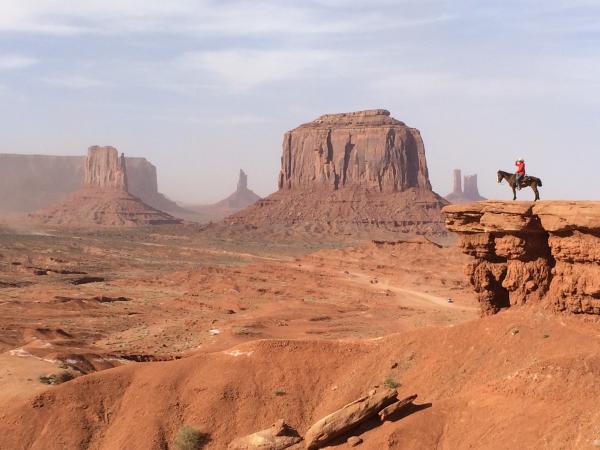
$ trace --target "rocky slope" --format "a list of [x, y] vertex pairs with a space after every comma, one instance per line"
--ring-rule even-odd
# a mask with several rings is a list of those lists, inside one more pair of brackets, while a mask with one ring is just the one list
[[94, 146], [89, 148], [85, 164], [84, 186], [60, 203], [29, 215], [31, 218], [42, 223], [54, 225], [86, 226], [91, 225], [116, 226], [128, 226], [178, 223], [179, 221], [166, 213], [152, 208], [127, 192], [128, 186], [126, 164], [124, 155], [119, 156], [116, 148]]
[[[52, 205], [63, 200], [70, 194], [76, 191], [84, 183], [85, 165], [86, 156], [63, 156], [0, 154], [0, 213], [29, 213]], [[144, 158], [132, 157], [125, 157], [128, 180], [128, 191], [149, 205], [163, 211], [183, 213], [187, 212], [158, 191], [156, 167]]]
[[510, 305], [539, 304], [561, 311], [575, 313], [600, 314], [600, 217], [600, 202], [580, 201], [508, 202], [489, 201], [462, 205], [452, 205], [444, 208], [447, 229], [460, 234], [460, 246], [465, 253], [473, 257], [473, 261], [466, 268], [470, 283], [478, 294], [483, 313], [492, 313]]
[[431, 190], [423, 143], [419, 131], [391, 117], [387, 110], [371, 110], [357, 112], [325, 115], [286, 133], [284, 137], [278, 191], [247, 209], [231, 217], [227, 222], [256, 226], [275, 225], [308, 227], [316, 225], [325, 229], [384, 228], [395, 231], [431, 232], [443, 230], [440, 209], [446, 202]]
[[[600, 340], [594, 325], [529, 313], [521, 309], [455, 326], [420, 329], [369, 341], [263, 340], [249, 342], [224, 351], [204, 353], [175, 361], [134, 364], [81, 377], [0, 410], [0, 447], [14, 450], [95, 449], [169, 449], [177, 432], [185, 423], [208, 434], [205, 450], [224, 450], [233, 439], [265, 428], [282, 418], [304, 436], [313, 423], [391, 379], [402, 383], [398, 389], [402, 396], [417, 393], [420, 407], [407, 416], [383, 423], [376, 419], [344, 435], [331, 449], [347, 450], [346, 437], [358, 434], [364, 442], [358, 448], [372, 450], [477, 449], [590, 449], [599, 437], [597, 428], [600, 364], [597, 349]], [[302, 443], [294, 449], [306, 448]]]

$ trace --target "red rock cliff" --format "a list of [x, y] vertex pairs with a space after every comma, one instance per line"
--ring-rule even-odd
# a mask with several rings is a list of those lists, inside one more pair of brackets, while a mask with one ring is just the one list
[[473, 261], [466, 267], [466, 273], [479, 298], [483, 313], [493, 313], [504, 307], [526, 304], [539, 304], [561, 311], [576, 313], [600, 314], [600, 202], [578, 201], [507, 202], [489, 201], [468, 204], [447, 206], [443, 210], [446, 216], [446, 225], [449, 230], [460, 234], [460, 245], [465, 253], [473, 257]]
[[279, 189], [320, 188], [335, 190], [350, 186], [362, 186], [384, 192], [392, 192], [401, 191], [412, 187], [431, 189], [423, 144], [419, 131], [391, 117], [388, 111], [381, 109], [356, 112], [324, 115], [312, 122], [300, 126], [284, 134], [282, 163], [279, 179]]
[[96, 146], [91, 146], [88, 150], [85, 166], [84, 186], [89, 187], [93, 187], [105, 189], [114, 189], [122, 191], [127, 191], [127, 180], [125, 160], [124, 155], [119, 156], [117, 149], [109, 146], [104, 147]]

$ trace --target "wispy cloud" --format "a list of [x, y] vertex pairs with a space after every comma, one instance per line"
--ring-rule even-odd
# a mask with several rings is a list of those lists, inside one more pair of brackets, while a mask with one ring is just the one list
[[9, 54], [1, 55], [0, 53], [0, 70], [9, 70], [26, 68], [35, 65], [38, 61], [34, 58], [22, 55], [14, 54]]
[[[84, 33], [109, 34], [113, 33], [162, 32], [181, 34], [203, 33], [244, 35], [251, 34], [284, 34], [288, 35], [325, 34], [348, 32], [360, 29], [366, 30], [374, 25], [399, 28], [432, 24], [451, 19], [453, 15], [436, 13], [430, 15], [406, 14], [401, 19], [389, 20], [388, 11], [393, 5], [388, 2], [379, 0], [366, 11], [363, 4], [329, 5], [325, 2], [282, 2], [274, 0], [256, 0], [252, 1], [234, 0], [217, 2], [209, 0], [171, 0], [167, 2], [156, 0], [87, 0], [83, 2], [74, 2], [63, 0], [4, 0], [0, 17], [0, 31], [55, 34], [64, 35]], [[339, 9], [343, 7], [347, 14], [339, 15], [331, 14], [331, 5]]]
[[105, 86], [109, 84], [99, 79], [78, 75], [64, 75], [62, 76], [44, 78], [43, 81], [48, 84], [57, 87], [65, 88], [70, 89], [87, 89]]
[[276, 81], [293, 79], [305, 76], [309, 69], [315, 68], [320, 65], [332, 63], [336, 57], [335, 53], [322, 50], [298, 49], [290, 50], [274, 49], [272, 50], [231, 50], [200, 52], [187, 53], [178, 59], [176, 64], [181, 69], [192, 71], [204, 71], [216, 76], [218, 80], [237, 90], [243, 90], [255, 87], [263, 83]]

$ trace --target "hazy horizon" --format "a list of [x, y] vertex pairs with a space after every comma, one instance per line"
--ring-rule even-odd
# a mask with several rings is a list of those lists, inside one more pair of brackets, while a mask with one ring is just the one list
[[[284, 132], [323, 114], [385, 107], [394, 117], [422, 131], [433, 190], [444, 196], [452, 190], [452, 169], [462, 169], [463, 175], [478, 173], [480, 194], [490, 198], [510, 199], [508, 187], [496, 183], [496, 170], [512, 170], [515, 157], [525, 157], [529, 172], [543, 179], [542, 198], [593, 198], [600, 188], [595, 166], [600, 162], [595, 133], [600, 117], [600, 4], [588, 0], [510, 1], [375, 0], [367, 4], [355, 0], [257, 1], [90, 1], [79, 3], [56, 0], [23, 1], [2, 0], [0, 63], [0, 153], [84, 155], [90, 145], [113, 145], [128, 156], [143, 156], [157, 166], [160, 192], [183, 203], [214, 203], [234, 191], [240, 167], [247, 171], [250, 188], [263, 197], [275, 191]], [[526, 189], [519, 199], [532, 199], [532, 193]]]

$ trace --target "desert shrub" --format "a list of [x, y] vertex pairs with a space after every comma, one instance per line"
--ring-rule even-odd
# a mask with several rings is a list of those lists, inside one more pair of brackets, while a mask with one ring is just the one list
[[394, 389], [400, 386], [400, 382], [399, 384], [395, 379], [390, 377], [391, 378], [387, 378], [384, 382], [384, 386], [391, 389]]
[[200, 448], [206, 441], [207, 435], [196, 429], [187, 425], [183, 425], [179, 430], [174, 440], [173, 445], [176, 450], [196, 450]]
[[44, 384], [53, 385], [61, 384], [67, 381], [69, 381], [75, 378], [74, 374], [68, 371], [63, 371], [58, 373], [42, 376], [39, 377], [39, 381]]
[[283, 396], [287, 393], [282, 388], [278, 388], [273, 391], [274, 395], [279, 396]]

